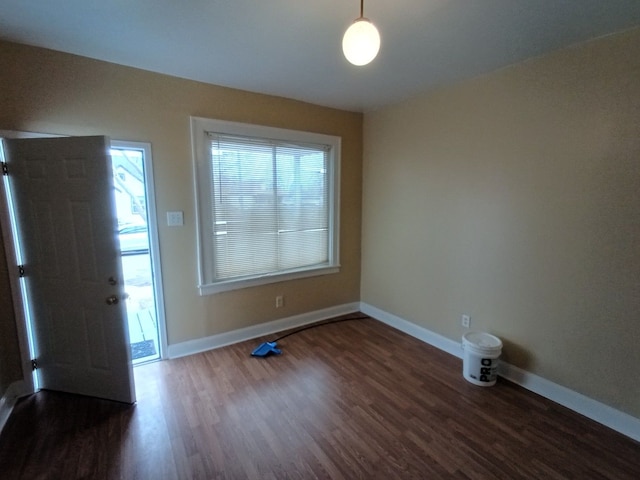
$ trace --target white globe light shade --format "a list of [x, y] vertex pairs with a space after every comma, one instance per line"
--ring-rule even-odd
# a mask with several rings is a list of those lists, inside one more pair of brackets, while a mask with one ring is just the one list
[[380, 47], [380, 36], [376, 27], [368, 19], [360, 18], [353, 23], [345, 32], [342, 43], [343, 52], [348, 61], [353, 64], [359, 66], [365, 65], [371, 62], [376, 56]]

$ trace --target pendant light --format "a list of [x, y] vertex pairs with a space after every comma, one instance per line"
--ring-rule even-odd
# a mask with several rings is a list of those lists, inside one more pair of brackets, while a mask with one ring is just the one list
[[363, 8], [364, 0], [361, 0], [361, 4], [360, 15], [346, 31], [343, 38], [342, 43], [343, 52], [347, 60], [351, 63], [357, 66], [362, 66], [371, 62], [376, 56], [380, 47], [380, 36], [377, 29], [363, 14]]

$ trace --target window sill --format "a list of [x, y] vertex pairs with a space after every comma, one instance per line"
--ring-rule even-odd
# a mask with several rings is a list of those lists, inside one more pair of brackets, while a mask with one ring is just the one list
[[200, 296], [209, 295], [228, 291], [280, 282], [323, 275], [338, 273], [340, 270], [339, 266], [331, 266], [307, 270], [284, 273], [270, 274], [258, 277], [254, 277], [246, 279], [237, 280], [233, 280], [198, 286]]

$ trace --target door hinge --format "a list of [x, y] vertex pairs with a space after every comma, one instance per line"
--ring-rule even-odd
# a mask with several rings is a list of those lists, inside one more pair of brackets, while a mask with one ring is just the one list
[[8, 175], [8, 167], [6, 162], [1, 162], [2, 168], [2, 174], [6, 176]]
[[19, 265], [18, 268], [19, 277], [21, 278], [25, 276], [25, 270], [24, 265]]
[[32, 359], [31, 361], [32, 371], [36, 370], [38, 368], [38, 364], [37, 359]]

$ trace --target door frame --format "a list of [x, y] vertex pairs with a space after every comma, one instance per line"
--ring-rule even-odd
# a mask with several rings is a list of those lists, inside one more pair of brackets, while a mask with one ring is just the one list
[[146, 142], [122, 141], [111, 139], [111, 147], [126, 148], [143, 150], [144, 154], [144, 174], [147, 214], [147, 229], [150, 243], [149, 250], [153, 272], [154, 298], [157, 320], [157, 324], [159, 340], [159, 360], [165, 359], [167, 351], [167, 335], [165, 317], [163, 287], [158, 236], [158, 220], [156, 208], [155, 197], [151, 144]]
[[[32, 368], [32, 361], [34, 354], [30, 318], [24, 307], [27, 305], [24, 286], [18, 275], [17, 266], [20, 265], [18, 242], [10, 211], [10, 206], [7, 201], [8, 196], [5, 186], [4, 174], [0, 183], [0, 224], [2, 228], [4, 245], [19, 346], [23, 378], [23, 385], [17, 389], [17, 396], [22, 396], [34, 393], [39, 390], [37, 376]], [[158, 221], [156, 208], [152, 159], [150, 143], [142, 142], [121, 141], [110, 139], [119, 147], [140, 149], [144, 151], [144, 169], [145, 189], [147, 200], [148, 232], [150, 245], [150, 252], [153, 268], [155, 305], [158, 325], [160, 360], [165, 359], [168, 350], [164, 303], [163, 287], [158, 236]], [[28, 138], [61, 137], [68, 135], [64, 135], [8, 130], [0, 130], [0, 138]]]
[[[39, 388], [35, 371], [32, 367], [32, 360], [35, 356], [28, 313], [25, 308], [27, 305], [25, 289], [16, 267], [21, 264], [18, 246], [18, 241], [8, 201], [9, 196], [6, 190], [5, 178], [3, 174], [0, 184], [0, 224], [2, 228], [4, 246], [15, 318], [23, 377], [23, 385], [18, 389], [17, 396], [23, 396], [36, 392]], [[15, 139], [24, 138], [59, 137], [61, 135], [50, 135], [32, 132], [0, 130], [0, 138], [11, 138]]]

